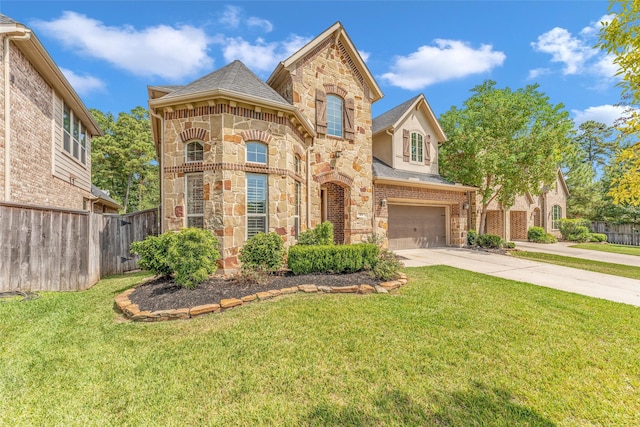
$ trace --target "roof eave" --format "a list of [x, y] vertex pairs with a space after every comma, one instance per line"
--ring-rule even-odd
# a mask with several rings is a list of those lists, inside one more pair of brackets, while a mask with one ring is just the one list
[[471, 191], [475, 191], [479, 189], [476, 187], [468, 186], [460, 184], [448, 184], [430, 183], [422, 181], [416, 181], [394, 178], [383, 177], [379, 177], [373, 176], [373, 183], [386, 184], [408, 186], [415, 186], [423, 188], [444, 189], [451, 191], [458, 191], [462, 192]]

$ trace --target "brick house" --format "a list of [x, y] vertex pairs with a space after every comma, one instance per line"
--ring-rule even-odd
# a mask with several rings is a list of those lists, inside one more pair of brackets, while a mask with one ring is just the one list
[[298, 51], [278, 65], [265, 83], [238, 60], [184, 86], [148, 86], [149, 107], [161, 174], [162, 231], [176, 230], [186, 226], [202, 227], [216, 233], [221, 243], [225, 270], [238, 267], [238, 252], [246, 240], [259, 232], [276, 231], [288, 245], [295, 243], [298, 233], [327, 220], [333, 223], [335, 243], [357, 243], [373, 233], [388, 235], [391, 248], [443, 245], [463, 245], [466, 239], [467, 212], [474, 188], [447, 182], [438, 175], [438, 145], [447, 139], [422, 94], [373, 120], [371, 106], [384, 95], [341, 24], [337, 22]]
[[89, 202], [95, 199], [91, 191], [91, 138], [101, 134], [97, 124], [74, 90], [33, 32], [27, 27], [0, 14], [0, 50], [2, 57], [2, 68], [0, 72], [0, 201], [82, 210], [89, 209]]
[[[566, 206], [569, 193], [562, 171], [558, 170], [555, 183], [549, 188], [543, 186], [539, 196], [528, 194], [517, 196], [513, 206], [508, 209], [504, 209], [499, 202], [493, 201], [488, 206], [486, 219], [487, 233], [499, 235], [507, 240], [527, 240], [527, 230], [534, 225], [544, 228], [546, 232], [550, 233], [557, 237], [561, 237], [557, 220], [566, 218]], [[477, 230], [479, 229], [479, 213], [474, 209], [470, 225]], [[480, 205], [479, 198], [476, 202], [476, 206]]]

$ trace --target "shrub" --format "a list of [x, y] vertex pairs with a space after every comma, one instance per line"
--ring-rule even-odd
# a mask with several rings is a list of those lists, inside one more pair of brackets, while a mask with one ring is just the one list
[[503, 240], [500, 236], [492, 234], [483, 234], [478, 236], [477, 241], [477, 245], [483, 248], [501, 248]]
[[219, 258], [219, 246], [218, 241], [210, 231], [197, 228], [186, 228], [174, 234], [172, 242], [169, 246], [167, 254], [168, 263], [172, 268], [175, 273], [175, 279], [176, 283], [188, 288], [193, 288], [207, 279], [209, 275], [214, 273], [216, 269], [216, 263]]
[[470, 246], [475, 246], [477, 242], [478, 234], [476, 230], [470, 229], [467, 233], [467, 244]]
[[138, 263], [139, 267], [149, 271], [157, 275], [166, 276], [170, 276], [174, 270], [169, 264], [167, 258], [168, 249], [173, 240], [174, 232], [169, 232], [156, 236], [148, 236], [145, 240], [131, 243], [131, 252], [140, 256]]
[[298, 240], [297, 244], [306, 246], [313, 245], [334, 245], [333, 225], [330, 221], [325, 221], [314, 228], [303, 232], [299, 234]]
[[239, 259], [242, 263], [242, 267], [258, 267], [268, 272], [273, 272], [282, 266], [285, 252], [283, 241], [279, 234], [273, 232], [268, 233], [258, 233], [246, 241], [239, 254]]
[[576, 226], [573, 232], [568, 235], [566, 239], [573, 242], [577, 242], [582, 243], [590, 241], [590, 232], [588, 227], [584, 226]]
[[589, 231], [588, 227], [591, 221], [583, 219], [560, 219], [559, 222], [559, 229], [564, 240], [576, 241], [570, 238], [571, 235], [580, 235], [584, 233], [583, 228], [579, 231], [578, 227], [582, 227], [587, 229], [587, 234]]
[[516, 246], [515, 242], [507, 241], [509, 242], [503, 242], [503, 248], [512, 249], [514, 249]]
[[535, 226], [528, 229], [527, 236], [528, 241], [536, 242], [547, 234], [543, 228], [541, 227]]
[[294, 245], [289, 249], [288, 260], [288, 266], [295, 275], [332, 272], [335, 273], [350, 273], [363, 270], [367, 267], [375, 267], [379, 253], [379, 249], [376, 245], [367, 243], [359, 243], [361, 244], [341, 245]]
[[379, 247], [383, 246], [384, 240], [384, 234], [372, 233], [363, 238], [363, 243], [369, 243], [374, 244]]
[[540, 243], [544, 243], [548, 244], [557, 243], [557, 241], [556, 237], [549, 233], [545, 233], [545, 235], [533, 242]]
[[590, 242], [606, 242], [607, 240], [607, 236], [606, 234], [598, 233], [593, 233], [589, 235], [590, 239]]
[[399, 278], [399, 271], [403, 266], [402, 262], [398, 258], [392, 251], [386, 249], [381, 251], [375, 265], [372, 270], [372, 273], [375, 278], [385, 281], [393, 280]]

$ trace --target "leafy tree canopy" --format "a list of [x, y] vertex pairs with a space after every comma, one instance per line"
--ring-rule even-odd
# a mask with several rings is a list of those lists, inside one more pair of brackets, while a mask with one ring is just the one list
[[453, 107], [439, 118], [448, 140], [440, 149], [440, 165], [442, 175], [449, 179], [468, 185], [476, 186], [482, 199], [481, 231], [484, 230], [487, 207], [491, 201], [496, 200], [509, 208], [514, 202], [516, 195], [525, 193], [540, 194], [543, 185], [550, 186], [554, 183], [564, 150], [573, 144], [572, 135], [573, 124], [562, 104], [552, 105], [546, 95], [538, 90], [538, 85], [530, 85], [514, 91], [508, 88], [498, 89], [495, 82], [489, 80], [473, 88], [471, 97], [464, 102], [463, 108]]

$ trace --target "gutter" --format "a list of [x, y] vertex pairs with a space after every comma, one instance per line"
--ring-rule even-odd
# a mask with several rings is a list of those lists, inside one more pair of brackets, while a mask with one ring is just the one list
[[385, 184], [397, 185], [402, 186], [414, 186], [426, 188], [431, 188], [443, 190], [454, 191], [458, 192], [475, 191], [479, 188], [458, 184], [446, 184], [430, 183], [422, 181], [417, 181], [402, 179], [393, 178], [377, 177], [373, 178], [374, 183]]
[[5, 36], [4, 41], [3, 53], [4, 75], [4, 128], [5, 132], [4, 139], [4, 148], [5, 152], [4, 165], [4, 201], [10, 201], [11, 195], [10, 186], [11, 188], [11, 129], [10, 102], [11, 98], [10, 77], [10, 40], [22, 41], [30, 39], [32, 32], [28, 29], [19, 29], [23, 34]]

